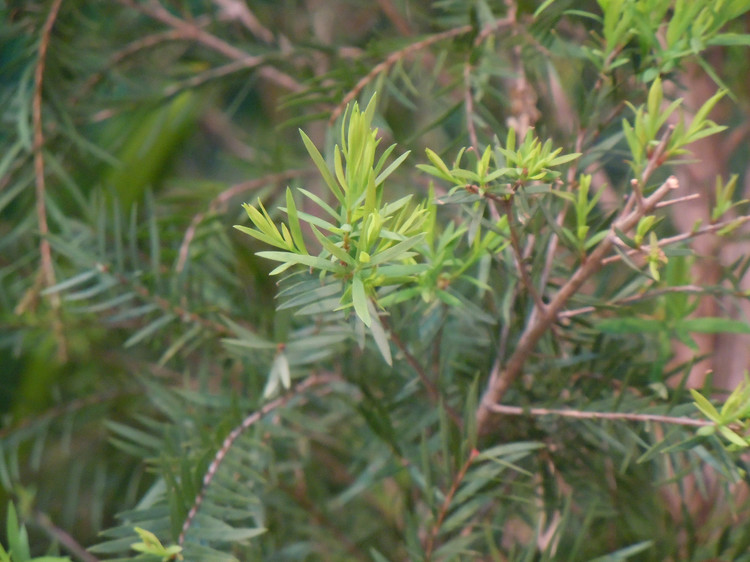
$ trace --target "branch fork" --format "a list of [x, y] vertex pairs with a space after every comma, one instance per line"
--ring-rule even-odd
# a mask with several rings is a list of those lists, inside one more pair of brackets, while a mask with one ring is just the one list
[[[498, 364], [491, 374], [487, 388], [481, 400], [477, 413], [477, 426], [479, 433], [487, 433], [494, 418], [495, 408], [515, 380], [522, 374], [525, 362], [541, 338], [552, 326], [557, 319], [558, 314], [567, 302], [589, 278], [603, 267], [605, 258], [614, 246], [614, 236], [608, 236], [601, 241], [582, 263], [545, 308], [537, 310], [532, 316], [516, 346], [515, 350], [502, 370]], [[616, 229], [626, 232], [635, 227], [641, 218], [655, 209], [657, 205], [670, 193], [679, 187], [678, 179], [671, 175], [664, 183], [632, 210], [633, 205], [626, 205], [620, 217], [611, 227], [612, 234]]]

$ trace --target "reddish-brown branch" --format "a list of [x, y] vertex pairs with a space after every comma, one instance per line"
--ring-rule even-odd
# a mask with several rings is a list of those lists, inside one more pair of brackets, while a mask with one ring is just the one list
[[673, 176], [668, 179], [638, 207], [628, 214], [624, 214], [614, 223], [612, 234], [600, 242], [567, 282], [561, 288], [544, 310], [530, 319], [504, 369], [494, 373], [491, 377], [477, 412], [477, 425], [479, 433], [487, 433], [495, 412], [491, 408], [498, 404], [511, 385], [520, 375], [528, 358], [539, 341], [557, 319], [557, 315], [566, 303], [590, 277], [602, 268], [604, 259], [615, 244], [614, 228], [626, 232], [634, 228], [645, 214], [652, 211], [659, 202], [678, 186], [677, 180]]
[[46, 514], [39, 512], [34, 512], [34, 521], [49, 535], [56, 541], [60, 543], [63, 547], [74, 555], [83, 562], [97, 562], [100, 560], [90, 553], [81, 545], [75, 539], [75, 538], [66, 531], [55, 525], [52, 521]]
[[641, 414], [622, 412], [599, 412], [576, 410], [539, 408], [527, 408], [497, 404], [493, 404], [490, 408], [493, 412], [505, 415], [525, 416], [542, 416], [551, 415], [581, 419], [601, 419], [617, 421], [655, 422], [676, 425], [700, 427], [716, 425], [714, 421], [708, 420], [652, 414]]
[[479, 149], [478, 139], [474, 122], [474, 112], [473, 95], [471, 83], [471, 73], [472, 67], [468, 59], [464, 64], [464, 101], [466, 117], [467, 127], [470, 143], [476, 152], [478, 159], [481, 155]]
[[[716, 291], [710, 291], [703, 287], [692, 285], [675, 286], [665, 287], [630, 296], [622, 299], [607, 302], [606, 306], [622, 305], [652, 299], [670, 293], [680, 293], [707, 294], [716, 293]], [[563, 319], [570, 318], [594, 312], [598, 309], [596, 306], [588, 306], [565, 311], [558, 314], [558, 318]], [[721, 294], [729, 294], [729, 291], [721, 291]]]
[[[44, 139], [42, 117], [42, 98], [45, 66], [52, 28], [58, 15], [62, 0], [54, 0], [42, 30], [39, 51], [39, 56], [35, 71], [35, 86], [32, 103], [32, 113], [34, 137], [33, 151], [34, 157], [36, 209], [40, 236], [40, 244], [41, 274], [43, 278], [43, 285], [49, 287], [55, 284], [55, 276], [50, 244], [48, 239], [49, 229], [48, 225], [45, 199], [46, 195], [45, 170], [43, 151]], [[67, 358], [67, 346], [61, 319], [58, 314], [60, 303], [59, 296], [51, 295], [50, 301], [55, 310], [54, 314], [53, 327], [58, 344], [58, 356], [62, 362]]]
[[[657, 245], [663, 247], [683, 241], [689, 240], [702, 235], [716, 232], [728, 227], [732, 226], [736, 227], [750, 221], [750, 215], [746, 215], [720, 222], [698, 229], [694, 231], [660, 239]], [[607, 265], [617, 262], [623, 258], [619, 255], [612, 255], [602, 260], [602, 265]], [[642, 250], [630, 249], [625, 253], [629, 256], [649, 252], [648, 247]]]
[[288, 393], [268, 403], [248, 416], [234, 429], [229, 433], [216, 453], [203, 478], [202, 485], [184, 522], [178, 540], [178, 545], [183, 545], [188, 532], [202, 504], [207, 490], [217, 473], [222, 463], [238, 438], [247, 430], [271, 412], [286, 405], [289, 401], [312, 388], [340, 381], [341, 379], [338, 375], [330, 374], [320, 374], [311, 376], [297, 385]]
[[112, 273], [109, 267], [103, 264], [97, 266], [102, 273], [108, 273], [114, 276], [120, 284], [130, 287], [137, 295], [147, 302], [151, 302], [163, 311], [173, 315], [177, 318], [184, 322], [192, 322], [200, 325], [218, 334], [230, 334], [231, 330], [227, 326], [201, 316], [169, 301], [163, 297], [154, 294], [142, 285], [134, 282], [125, 276], [119, 273]]
[[512, 210], [512, 199], [502, 200], [502, 206], [507, 219], [512, 251], [516, 260], [517, 268], [524, 286], [534, 302], [537, 309], [537, 314], [543, 312], [546, 308], [541, 296], [536, 289], [525, 265], [524, 257], [520, 247], [520, 243]]
[[391, 0], [377, 0], [377, 2], [384, 15], [388, 18], [401, 35], [405, 36], [409, 36], [413, 35], [413, 30], [407, 21], [399, 12]]
[[373, 67], [371, 71], [361, 79], [333, 110], [329, 119], [329, 125], [333, 124], [349, 103], [356, 99], [363, 89], [382, 72], [386, 71], [398, 62], [415, 52], [422, 50], [435, 43], [471, 32], [473, 28], [471, 25], [465, 25], [444, 32], [433, 35], [392, 53], [383, 61]]
[[232, 60], [239, 61], [247, 68], [262, 67], [257, 71], [261, 76], [278, 85], [291, 91], [299, 92], [304, 88], [290, 76], [270, 66], [262, 66], [266, 61], [267, 57], [250, 55], [203, 29], [194, 23], [186, 21], [172, 14], [157, 1], [138, 3], [133, 0], [118, 0], [121, 4], [138, 11], [168, 26], [177, 31], [181, 39], [196, 41]]
[[274, 42], [274, 36], [272, 32], [262, 24], [258, 18], [251, 12], [247, 4], [244, 0], [213, 0], [216, 5], [220, 7], [224, 15], [228, 19], [235, 19], [239, 21], [257, 38], [267, 43]]
[[[441, 397], [437, 386], [429, 377], [425, 369], [394, 331], [390, 329], [391, 335], [391, 339], [402, 354], [408, 363], [416, 373], [426, 390], [430, 399], [436, 406], [440, 403]], [[463, 421], [459, 413], [443, 401], [443, 407], [459, 429], [463, 427]], [[390, 328], [385, 318], [381, 318], [381, 322], [386, 329]]]
[[433, 525], [429, 535], [425, 549], [425, 560], [431, 560], [432, 553], [443, 522], [448, 512], [453, 499], [460, 485], [463, 481], [469, 468], [480, 453], [475, 449], [470, 452], [469, 457], [456, 475], [453, 481], [450, 489], [446, 495], [438, 513], [437, 519]]

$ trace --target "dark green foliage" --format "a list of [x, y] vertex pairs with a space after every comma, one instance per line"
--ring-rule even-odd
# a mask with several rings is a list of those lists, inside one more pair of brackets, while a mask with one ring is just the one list
[[[0, 498], [9, 506], [2, 560], [52, 560], [61, 551], [79, 560], [529, 560], [748, 560], [746, 464], [748, 389], [742, 384], [716, 408], [711, 376], [697, 394], [694, 374], [706, 335], [747, 333], [745, 257], [722, 263], [711, 278], [694, 278], [694, 268], [706, 258], [690, 244], [701, 235], [741, 243], [742, 224], [747, 94], [738, 76], [747, 76], [746, 0], [485, 1], [173, 2], [55, 0], [48, 2], [0, 2], [0, 438]], [[733, 169], [689, 188], [706, 190], [703, 222], [681, 229], [677, 219], [686, 202], [670, 175], [725, 151]], [[711, 85], [697, 101], [690, 94]]]

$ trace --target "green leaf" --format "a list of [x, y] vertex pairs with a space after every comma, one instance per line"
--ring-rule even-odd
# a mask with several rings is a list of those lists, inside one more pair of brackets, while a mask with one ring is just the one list
[[339, 202], [343, 204], [345, 200], [344, 194], [333, 176], [322, 156], [308, 136], [300, 129], [299, 131], [306, 148], [312, 159], [322, 176], [326, 184]]
[[313, 225], [312, 230], [317, 240], [320, 242], [324, 249], [330, 253], [339, 260], [350, 266], [355, 265], [355, 259], [342, 248], [325, 236]]
[[355, 311], [357, 315], [367, 327], [370, 327], [372, 322], [368, 307], [368, 300], [363, 282], [359, 273], [357, 273], [353, 276], [352, 283], [352, 300]]
[[368, 298], [367, 304], [369, 315], [371, 319], [370, 331], [372, 335], [377, 347], [386, 363], [390, 366], [393, 364], [389, 340], [381, 322], [373, 301]]
[[387, 249], [376, 253], [371, 257], [370, 264], [372, 266], [378, 265], [383, 263], [405, 257], [406, 252], [424, 239], [425, 234], [418, 234], [418, 235], [410, 237]]
[[316, 269], [338, 273], [344, 273], [343, 267], [336, 263], [322, 258], [308, 255], [300, 255], [289, 252], [268, 251], [256, 252], [258, 256], [291, 265], [295, 264], [304, 265]]
[[336, 219], [337, 222], [343, 223], [344, 221], [343, 216], [335, 210], [322, 199], [315, 194], [303, 188], [298, 188], [298, 190], [306, 196], [313, 201], [324, 210], [332, 217]]
[[403, 162], [409, 155], [411, 151], [407, 151], [400, 156], [392, 163], [381, 173], [377, 177], [375, 180], [375, 185], [378, 186], [386, 180]]
[[721, 418], [720, 414], [707, 398], [706, 398], [695, 389], [689, 389], [696, 407], [710, 420], [718, 423]]
[[747, 448], [748, 444], [745, 440], [736, 433], [729, 428], [725, 426], [719, 426], [718, 430], [721, 435], [733, 444], [739, 447], [743, 448]]
[[551, 5], [556, 1], [554, 0], [545, 0], [535, 11], [533, 15], [534, 19], [538, 18], [539, 15]]
[[7, 537], [10, 555], [13, 560], [19, 562], [24, 562], [31, 559], [30, 550], [27, 532], [24, 526], [20, 524], [15, 507], [12, 502], [8, 502], [6, 527], [7, 529]]
[[690, 332], [707, 333], [733, 333], [742, 334], [750, 333], [750, 324], [741, 321], [718, 317], [705, 317], [701, 318], [691, 318], [680, 321], [680, 327]]
[[[425, 151], [428, 158], [434, 165], [438, 175], [449, 181], [453, 182], [453, 176], [451, 172], [443, 161], [439, 156], [439, 155], [430, 149], [426, 147]], [[421, 169], [425, 169], [423, 166]]]
[[711, 38], [707, 42], [708, 45], [733, 46], [750, 46], [750, 34], [743, 34], [733, 33], [720, 33]]
[[554, 158], [546, 165], [549, 167], [558, 166], [572, 161], [579, 158], [583, 153], [572, 153], [568, 154]]
[[654, 319], [648, 319], [629, 317], [624, 318], [617, 318], [607, 319], [597, 322], [595, 325], [598, 330], [607, 333], [615, 334], [650, 333], [656, 333], [664, 330], [665, 326], [662, 322]]
[[286, 208], [285, 210], [289, 219], [289, 226], [293, 240], [298, 250], [302, 253], [306, 254], [308, 253], [305, 245], [304, 238], [302, 233], [295, 203], [290, 189], [287, 187], [286, 194]]

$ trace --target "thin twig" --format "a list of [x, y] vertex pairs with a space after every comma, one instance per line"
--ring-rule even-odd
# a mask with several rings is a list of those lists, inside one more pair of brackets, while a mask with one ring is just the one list
[[260, 64], [262, 57], [252, 56], [192, 23], [175, 16], [163, 7], [159, 1], [151, 0], [142, 3], [131, 0], [117, 0], [121, 3], [146, 15], [178, 31], [183, 38], [197, 41], [232, 60], [239, 60], [248, 58]]
[[[521, 373], [528, 357], [538, 342], [556, 320], [558, 314], [566, 303], [590, 277], [603, 267], [603, 260], [613, 247], [614, 243], [613, 236], [608, 236], [600, 242], [567, 282], [563, 285], [543, 312], [539, 314], [528, 323], [517, 344], [504, 370], [491, 377], [477, 412], [477, 426], [480, 433], [486, 432], [494, 413], [491, 407], [499, 402], [511, 385]], [[637, 208], [627, 215], [623, 214], [613, 225], [613, 233], [615, 228], [625, 232], [635, 227], [643, 216], [654, 209], [656, 204], [679, 186], [677, 179], [672, 175], [645, 200], [642, 208]]]
[[[750, 221], [750, 215], [746, 215], [720, 222], [689, 232], [665, 238], [659, 239], [657, 246], [663, 247], [693, 238], [702, 235], [715, 232], [731, 226], [739, 226]], [[620, 261], [623, 257], [618, 254], [603, 259], [601, 264], [606, 265]], [[625, 253], [630, 256], [641, 253], [648, 252], [648, 248], [642, 249], [630, 249]]]
[[76, 105], [84, 95], [90, 91], [97, 83], [101, 81], [107, 71], [119, 64], [127, 58], [145, 49], [152, 48], [164, 42], [180, 39], [183, 36], [177, 30], [171, 29], [170, 30], [148, 35], [135, 40], [111, 55], [104, 66], [105, 70], [97, 72], [90, 76], [82, 86], [76, 90], [70, 100], [70, 105]]
[[163, 90], [163, 96], [170, 97], [183, 90], [195, 88], [209, 81], [217, 79], [242, 70], [252, 68], [258, 64], [256, 60], [243, 59], [233, 61], [222, 66], [214, 67], [199, 74], [194, 75], [187, 79], [170, 85]]
[[526, 267], [524, 257], [521, 251], [518, 235], [512, 209], [512, 199], [502, 201], [502, 205], [507, 219], [508, 228], [510, 236], [511, 245], [523, 285], [533, 300], [539, 313], [545, 311], [546, 307], [532, 280]]
[[384, 15], [388, 18], [401, 35], [406, 36], [412, 36], [414, 32], [410, 25], [400, 13], [391, 0], [377, 0], [377, 2]]
[[64, 530], [56, 526], [46, 514], [38, 511], [34, 513], [34, 521], [48, 534], [55, 540], [59, 542], [65, 549], [84, 562], [99, 562], [99, 559], [90, 553], [81, 545], [76, 541], [74, 537]]
[[450, 489], [446, 495], [440, 509], [437, 517], [431, 529], [425, 548], [425, 561], [431, 560], [432, 554], [438, 534], [445, 518], [448, 512], [452, 501], [460, 485], [463, 481], [469, 468], [480, 454], [479, 450], [473, 449], [470, 453], [468, 458], [454, 478]]
[[505, 17], [497, 19], [492, 23], [486, 26], [480, 31], [475, 39], [474, 44], [475, 47], [481, 45], [481, 43], [485, 41], [489, 35], [506, 29], [512, 27], [516, 24], [516, 16], [517, 8], [514, 3], [509, 3], [508, 8], [508, 13]]
[[246, 2], [239, 0], [212, 0], [219, 7], [227, 19], [236, 20], [240, 21], [255, 37], [267, 43], [271, 43], [275, 40], [273, 33], [261, 23], [259, 19], [251, 12]]
[[488, 407], [494, 412], [505, 415], [514, 415], [539, 416], [552, 415], [582, 419], [601, 419], [621, 421], [654, 422], [677, 425], [701, 427], [715, 425], [714, 421], [708, 420], [652, 414], [641, 414], [622, 412], [599, 412], [559, 409], [535, 408], [527, 408], [497, 404], [493, 404]]
[[[394, 330], [390, 329], [391, 339], [399, 350], [404, 356], [407, 362], [417, 374], [420, 380], [424, 386], [431, 400], [436, 406], [441, 402], [441, 396], [437, 386], [429, 377], [425, 369], [421, 364], [408, 349], [404, 343], [395, 332]], [[446, 411], [458, 428], [463, 428], [463, 420], [457, 411], [450, 406], [444, 400], [442, 404]], [[389, 329], [389, 325], [383, 316], [380, 321], [386, 329]]]
[[[602, 307], [610, 307], [637, 302], [659, 297], [665, 294], [674, 293], [686, 293], [709, 294], [716, 291], [707, 290], [706, 288], [694, 285], [682, 285], [680, 286], [673, 286], [661, 288], [616, 300], [607, 302]], [[592, 306], [588, 306], [561, 312], [557, 316], [561, 319], [570, 318], [594, 312], [601, 307]]]
[[518, 236], [512, 211], [512, 199], [508, 199], [488, 192], [482, 193], [477, 185], [467, 185], [466, 188], [469, 192], [478, 194], [501, 206], [505, 215], [506, 215], [510, 237], [511, 246], [517, 266], [523, 285], [534, 301], [536, 306], [540, 311], [544, 311], [546, 307], [540, 295], [537, 291], [532, 281], [524, 264], [525, 260], [524, 256], [521, 250]]
[[[156, 0], [152, 0], [146, 3], [138, 3], [133, 0], [116, 0], [122, 4], [138, 11], [174, 29], [180, 34], [180, 38], [186, 40], [194, 40], [232, 60], [242, 61], [247, 68], [260, 66], [267, 62], [268, 57], [250, 55], [203, 29], [197, 25], [173, 15]], [[263, 65], [258, 71], [261, 76], [278, 85], [293, 92], [299, 92], [303, 90], [302, 85], [288, 75], [275, 68]]]
[[354, 87], [333, 110], [329, 119], [329, 125], [332, 125], [341, 114], [346, 106], [358, 96], [364, 88], [382, 72], [384, 72], [401, 60], [413, 53], [426, 48], [435, 43], [471, 32], [473, 27], [469, 24], [440, 33], [431, 36], [416, 42], [402, 49], [393, 52], [384, 60], [372, 68]]
[[[46, 195], [45, 170], [43, 151], [44, 141], [42, 118], [42, 98], [45, 66], [52, 28], [58, 15], [62, 0], [54, 0], [42, 30], [39, 49], [39, 56], [35, 71], [35, 86], [32, 105], [32, 112], [34, 135], [34, 143], [33, 148], [34, 156], [36, 208], [40, 238], [40, 248], [41, 270], [45, 287], [52, 287], [55, 283], [55, 275], [51, 252], [51, 247], [48, 237], [49, 231], [45, 199]], [[67, 346], [61, 319], [59, 315], [60, 307], [60, 298], [55, 294], [49, 297], [53, 308], [53, 327], [58, 346], [58, 356], [61, 361], [67, 360]]]
[[209, 205], [208, 211], [199, 213], [194, 216], [183, 238], [179, 251], [179, 256], [176, 271], [179, 273], [183, 270], [187, 261], [189, 253], [189, 247], [195, 235], [198, 226], [204, 219], [207, 213], [214, 212], [221, 208], [226, 202], [239, 195], [248, 191], [252, 191], [260, 188], [267, 184], [302, 176], [312, 171], [303, 169], [301, 170], [291, 170], [281, 173], [268, 175], [263, 177], [234, 185], [221, 193], [212, 200]]
[[310, 376], [296, 386], [288, 393], [266, 404], [258, 410], [248, 416], [236, 427], [229, 433], [216, 453], [204, 475], [201, 487], [185, 519], [178, 540], [178, 545], [183, 545], [187, 534], [205, 497], [207, 490], [217, 473], [219, 468], [236, 441], [243, 433], [271, 412], [286, 405], [290, 400], [299, 396], [304, 392], [313, 387], [325, 385], [343, 380], [337, 375], [331, 374], [320, 374]]
[[147, 302], [151, 302], [156, 305], [159, 309], [172, 315], [183, 322], [192, 322], [200, 325], [218, 334], [231, 334], [232, 332], [227, 326], [201, 316], [179, 305], [173, 303], [167, 299], [158, 295], [153, 294], [148, 288], [130, 279], [126, 276], [118, 272], [114, 272], [110, 266], [102, 263], [97, 263], [96, 267], [103, 274], [112, 276], [122, 285], [129, 287], [140, 297]]
[[478, 139], [474, 122], [474, 117], [473, 96], [471, 82], [471, 73], [472, 67], [467, 57], [467, 60], [464, 64], [464, 71], [463, 75], [464, 79], [464, 101], [467, 126], [470, 142], [476, 153], [478, 159], [481, 157], [479, 149]]
[[700, 193], [694, 193], [681, 197], [672, 199], [658, 203], [654, 208], [662, 208], [682, 203], [688, 201], [699, 199], [702, 197]]

